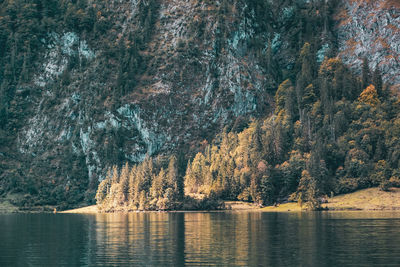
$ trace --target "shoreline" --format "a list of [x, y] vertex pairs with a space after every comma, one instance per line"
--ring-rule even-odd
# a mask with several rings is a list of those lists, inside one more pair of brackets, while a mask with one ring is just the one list
[[[400, 212], [400, 188], [390, 188], [390, 191], [382, 191], [377, 188], [367, 188], [369, 189], [364, 189], [351, 193], [335, 196], [332, 198], [327, 198], [327, 203], [321, 204], [322, 211], [334, 212], [338, 211], [351, 211], [355, 212], [360, 211], [381, 211]], [[237, 212], [244, 211], [275, 212], [307, 212], [304, 205], [302, 209], [297, 203], [293, 202], [279, 204], [275, 206], [259, 207], [252, 203], [236, 201], [225, 201], [225, 205], [229, 208], [222, 210], [218, 210], [215, 212], [222, 211], [233, 211]], [[65, 211], [59, 213], [78, 213], [80, 214], [85, 213], [89, 214], [98, 213], [96, 205], [87, 207]], [[174, 211], [164, 211], [167, 212], [212, 212], [210, 211], [185, 211], [178, 210]], [[114, 213], [123, 212], [129, 212], [127, 211], [118, 211]], [[134, 212], [142, 212], [140, 211], [131, 211]]]
[[[367, 188], [351, 193], [335, 196], [332, 198], [327, 198], [327, 203], [321, 204], [322, 211], [327, 211], [331, 212], [340, 211], [351, 211], [355, 212], [360, 211], [381, 211], [400, 212], [400, 188], [392, 188], [388, 191], [382, 191], [377, 188]], [[301, 208], [297, 203], [293, 202], [279, 204], [275, 206], [260, 207], [252, 203], [237, 201], [225, 201], [226, 209], [218, 210], [195, 210], [191, 211], [187, 210], [157, 211], [132, 211], [124, 210], [113, 212], [116, 213], [141, 212], [222, 212], [226, 211], [239, 212], [247, 212], [251, 211], [260, 212], [307, 212], [306, 207]], [[40, 208], [33, 210], [21, 210], [16, 206], [12, 205], [8, 199], [3, 199], [0, 203], [0, 214], [15, 213], [52, 213], [52, 210], [40, 211]], [[96, 205], [89, 206], [63, 211], [57, 211], [54, 213], [73, 214], [101, 214], [104, 212], [99, 212]]]
[[[125, 213], [148, 212], [213, 212], [236, 211], [257, 211], [261, 209], [258, 206], [252, 203], [247, 202], [235, 201], [224, 201], [226, 209], [216, 210], [169, 210], [161, 211], [153, 210], [147, 211], [135, 210], [133, 211], [123, 210], [112, 212], [107, 212], [110, 213]], [[74, 209], [62, 211], [56, 213], [77, 214], [108, 214], [105, 212], [99, 212], [96, 205], [95, 205]]]
[[[347, 211], [357, 212], [364, 211], [372, 212], [377, 211], [400, 212], [400, 188], [392, 188], [388, 191], [382, 191], [375, 187], [375, 188], [362, 189], [355, 192], [336, 196], [332, 198], [327, 198], [327, 203], [321, 204], [322, 211], [334, 212]], [[230, 208], [215, 211], [233, 211], [237, 212], [244, 211], [273, 212], [307, 212], [304, 205], [302, 209], [297, 203], [293, 202], [279, 204], [275, 206], [259, 207], [252, 203], [237, 201], [225, 201], [225, 205]], [[99, 213], [96, 206], [90, 206], [77, 209], [69, 210], [61, 212], [59, 213], [67, 213], [88, 214]], [[174, 211], [164, 211], [167, 212], [212, 212], [210, 211], [193, 211], [178, 210]], [[134, 212], [144, 212], [142, 211], [131, 211]], [[124, 213], [128, 211], [120, 211]]]
[[[327, 198], [327, 203], [321, 203], [321, 211], [327, 211], [331, 212], [340, 211], [379, 211], [385, 211], [400, 212], [400, 188], [390, 188], [389, 191], [382, 191], [376, 187], [359, 190], [351, 193], [335, 196], [332, 198]], [[305, 211], [305, 205], [303, 205], [303, 209], [296, 203], [290, 202], [262, 208], [261, 211], [266, 212], [300, 212]]]

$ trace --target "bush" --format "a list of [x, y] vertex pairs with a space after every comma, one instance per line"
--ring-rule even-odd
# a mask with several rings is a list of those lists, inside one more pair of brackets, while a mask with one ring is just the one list
[[186, 197], [182, 206], [182, 210], [220, 210], [225, 209], [225, 205], [223, 201], [220, 200], [213, 196], [202, 198], [204, 199], [197, 199], [187, 196]]
[[359, 187], [360, 183], [359, 182], [360, 179], [356, 178], [340, 178], [337, 185], [336, 193], [340, 194], [349, 193], [356, 191]]

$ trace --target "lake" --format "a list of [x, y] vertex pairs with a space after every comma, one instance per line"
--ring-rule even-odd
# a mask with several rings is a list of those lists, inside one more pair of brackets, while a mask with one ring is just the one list
[[326, 266], [400, 266], [400, 213], [382, 212], [328, 212], [296, 213], [267, 213], [249, 212], [181, 213], [145, 213], [88, 215], [72, 214], [0, 214], [0, 266], [193, 266]]

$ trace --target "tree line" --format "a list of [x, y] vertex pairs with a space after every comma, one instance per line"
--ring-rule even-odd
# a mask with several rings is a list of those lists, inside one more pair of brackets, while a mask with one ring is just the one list
[[222, 199], [236, 199], [255, 202], [264, 205], [290, 200], [306, 204], [313, 209], [318, 208], [320, 196], [346, 193], [372, 186], [378, 186], [383, 190], [400, 185], [399, 157], [398, 153], [399, 145], [399, 99], [383, 83], [378, 66], [373, 73], [369, 69], [367, 59], [364, 59], [361, 78], [356, 76], [337, 58], [328, 58], [318, 66], [309, 43], [305, 43], [300, 52], [297, 64], [299, 71], [294, 80], [287, 79], [281, 83], [275, 95], [275, 113], [263, 120], [253, 120], [244, 131], [237, 133], [233, 131], [223, 133], [202, 153], [198, 153], [188, 166], [185, 181], [185, 188], [188, 192], [207, 194], [213, 192]]
[[222, 207], [220, 202], [215, 197], [210, 196], [199, 198], [193, 198], [184, 195], [184, 185], [183, 176], [179, 174], [177, 158], [174, 155], [168, 158], [168, 165], [162, 157], [153, 158], [147, 157], [142, 163], [130, 167], [127, 162], [120, 170], [115, 166], [110, 169], [105, 179], [99, 184], [96, 196], [98, 208], [102, 211], [109, 212], [113, 211], [148, 210], [166, 210], [189, 209], [217, 209]]

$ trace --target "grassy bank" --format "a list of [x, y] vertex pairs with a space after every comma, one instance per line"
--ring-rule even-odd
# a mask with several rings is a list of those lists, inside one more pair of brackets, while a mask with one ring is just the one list
[[96, 205], [91, 205], [93, 206], [89, 206], [75, 209], [71, 210], [63, 211], [59, 213], [67, 213], [84, 214], [91, 214], [98, 213], [98, 210]]
[[400, 188], [390, 188], [389, 192], [382, 191], [377, 188], [370, 188], [354, 192], [354, 193], [337, 196], [328, 200], [328, 203], [321, 206], [328, 207], [329, 210], [400, 210]]
[[[322, 204], [322, 208], [332, 211], [355, 210], [373, 211], [396, 210], [400, 210], [400, 188], [390, 188], [389, 192], [382, 191], [377, 188], [369, 188], [352, 193], [336, 196], [332, 198], [327, 199], [328, 203]], [[263, 211], [272, 212], [283, 212], [302, 211], [301, 207], [296, 203], [286, 203], [275, 206], [271, 206], [260, 209]]]

